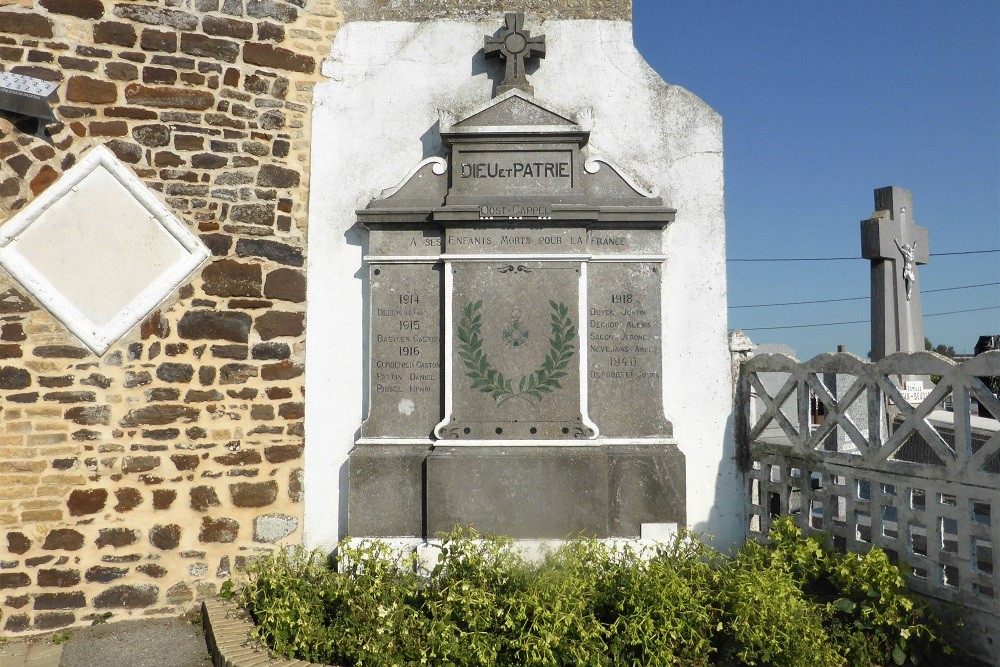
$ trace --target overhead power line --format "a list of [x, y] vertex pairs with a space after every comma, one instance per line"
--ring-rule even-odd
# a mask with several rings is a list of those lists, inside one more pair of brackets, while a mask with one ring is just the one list
[[[865, 323], [869, 323], [870, 319], [859, 320], [821, 323], [794, 325], [763, 327], [756, 327], [742, 328], [743, 331], [752, 331], [807, 328]], [[931, 317], [981, 311], [1000, 309], [1000, 305], [935, 313], [923, 315], [925, 317]]]
[[[870, 298], [869, 296], [861, 296], [857, 297], [852, 297], [828, 299], [758, 304], [751, 304], [728, 306], [729, 309], [756, 308], [823, 303], [841, 302], [845, 301], [866, 300]], [[931, 290], [922, 290], [921, 294], [959, 290], [990, 286], [1000, 285], [1000, 281], [994, 282], [935, 289]]]
[[990, 249], [988, 250], [983, 250], [965, 251], [957, 252], [935, 253], [930, 253], [930, 256], [942, 256], [959, 255], [978, 254], [995, 253], [1000, 252], [1000, 249]]
[[[785, 258], [728, 258], [726, 262], [801, 262], [806, 261], [810, 262], [827, 261], [860, 260], [865, 259], [858, 256], [852, 256], [848, 257], [807, 257]], [[1000, 249], [988, 249], [984, 250], [978, 250], [936, 253], [930, 253], [930, 256], [946, 256], [978, 254], [995, 253], [1000, 253]]]

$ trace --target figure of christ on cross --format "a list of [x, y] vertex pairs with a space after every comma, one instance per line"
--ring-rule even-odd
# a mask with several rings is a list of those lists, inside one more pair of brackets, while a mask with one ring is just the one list
[[533, 89], [528, 83], [524, 68], [526, 60], [532, 57], [545, 58], [545, 35], [531, 37], [529, 32], [523, 29], [524, 13], [506, 13], [505, 18], [506, 26], [499, 36], [485, 36], [484, 47], [484, 55], [488, 58], [503, 57], [506, 63], [504, 80], [497, 90], [497, 94], [502, 94], [512, 89], [516, 88], [533, 95]]
[[917, 244], [916, 240], [907, 244], [900, 245], [898, 239], [894, 238], [896, 246], [904, 258], [902, 270], [902, 275], [905, 282], [905, 289], [907, 301], [911, 300], [913, 283], [915, 282], [916, 278], [914, 267], [915, 248]]

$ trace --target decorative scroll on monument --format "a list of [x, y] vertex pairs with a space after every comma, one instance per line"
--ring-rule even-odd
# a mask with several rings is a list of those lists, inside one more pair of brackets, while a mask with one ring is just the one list
[[369, 412], [350, 460], [349, 533], [353, 536], [430, 536], [459, 524], [520, 537], [563, 537], [580, 531], [599, 536], [639, 537], [641, 524], [684, 523], [685, 464], [663, 410], [660, 287], [664, 232], [675, 212], [587, 148], [589, 130], [572, 114], [549, 107], [528, 94], [522, 57], [543, 52], [544, 38], [521, 33], [523, 17], [509, 15], [502, 35], [486, 38], [486, 49], [517, 60], [495, 100], [459, 115], [442, 111], [439, 130], [450, 155], [421, 162], [401, 186], [357, 213], [369, 236]]

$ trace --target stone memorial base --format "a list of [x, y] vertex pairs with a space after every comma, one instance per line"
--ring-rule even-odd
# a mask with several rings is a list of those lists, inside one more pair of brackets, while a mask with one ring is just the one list
[[589, 446], [487, 446], [361, 445], [352, 452], [349, 465], [348, 534], [352, 537], [419, 537], [427, 539], [461, 526], [470, 526], [483, 533], [499, 534], [521, 539], [558, 539], [576, 536], [639, 538], [642, 524], [673, 523], [686, 526], [685, 497], [685, 457], [674, 444], [633, 443]]

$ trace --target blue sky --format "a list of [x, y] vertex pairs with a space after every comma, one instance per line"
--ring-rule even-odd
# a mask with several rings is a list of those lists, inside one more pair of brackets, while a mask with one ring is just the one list
[[[634, 31], [637, 48], [667, 82], [688, 88], [720, 112], [725, 123], [728, 258], [860, 256], [859, 221], [873, 213], [873, 188], [895, 184], [912, 190], [915, 221], [929, 230], [931, 253], [1000, 248], [1000, 4], [994, 0], [928, 1], [751, 2], [634, 0]], [[731, 308], [738, 305], [868, 296], [869, 262], [728, 263], [730, 329], [868, 320], [869, 300], [770, 308]], [[934, 257], [920, 271], [924, 314], [1000, 305], [1000, 286], [926, 293], [930, 290], [1000, 281], [1000, 253]], [[754, 341], [789, 343], [803, 360], [841, 344], [863, 357], [870, 350], [870, 330], [866, 323], [812, 328], [747, 331]], [[971, 351], [979, 334], [1000, 333], [1000, 308], [984, 311], [925, 318], [925, 333], [932, 341]]]

